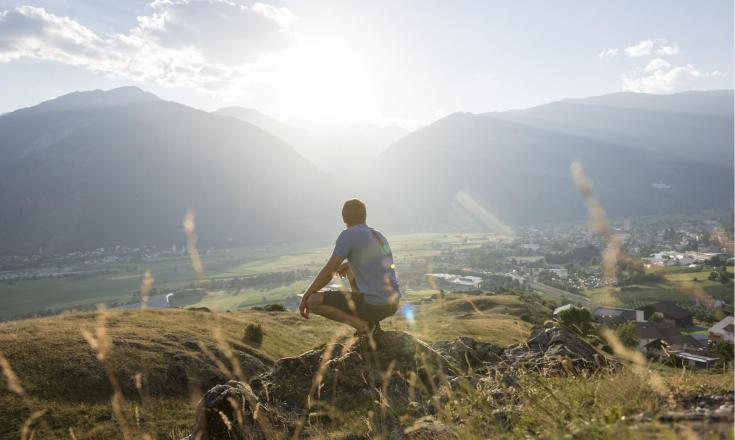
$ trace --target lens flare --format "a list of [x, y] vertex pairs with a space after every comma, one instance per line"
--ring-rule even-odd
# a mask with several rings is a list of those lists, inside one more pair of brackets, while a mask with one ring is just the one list
[[490, 231], [510, 236], [513, 235], [513, 230], [468, 193], [463, 189], [456, 193], [452, 203], [452, 209], [454, 214], [467, 223], [473, 225], [480, 226]]
[[410, 304], [406, 304], [402, 306], [401, 311], [406, 320], [411, 327], [415, 326], [416, 322], [415, 317], [413, 306]]

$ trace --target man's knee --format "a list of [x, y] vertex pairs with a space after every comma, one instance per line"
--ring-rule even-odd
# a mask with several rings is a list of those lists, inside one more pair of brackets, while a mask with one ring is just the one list
[[323, 295], [324, 294], [320, 292], [316, 292], [309, 297], [307, 301], [307, 304], [310, 309], [313, 309], [323, 304], [324, 300]]

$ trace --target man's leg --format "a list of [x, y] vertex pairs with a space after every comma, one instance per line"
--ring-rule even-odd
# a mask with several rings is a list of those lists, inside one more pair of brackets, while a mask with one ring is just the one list
[[314, 313], [334, 321], [347, 324], [353, 327], [359, 332], [366, 332], [368, 328], [367, 322], [360, 318], [352, 314], [346, 312], [336, 307], [324, 304], [324, 294], [321, 292], [317, 292], [310, 296], [307, 302], [309, 310]]

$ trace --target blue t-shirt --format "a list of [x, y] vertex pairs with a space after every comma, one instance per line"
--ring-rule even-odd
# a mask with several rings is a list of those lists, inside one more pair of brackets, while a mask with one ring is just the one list
[[342, 231], [336, 241], [335, 247], [332, 255], [346, 258], [349, 262], [354, 275], [358, 289], [364, 296], [366, 302], [373, 305], [382, 305], [387, 304], [392, 296], [397, 300], [400, 295], [399, 284], [395, 271], [391, 249], [385, 237], [379, 232], [363, 224], [352, 226]]

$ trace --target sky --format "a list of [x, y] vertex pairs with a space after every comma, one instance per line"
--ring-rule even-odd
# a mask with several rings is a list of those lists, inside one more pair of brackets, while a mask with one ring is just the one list
[[135, 85], [165, 98], [209, 111], [232, 105], [253, 108], [282, 119], [298, 118], [320, 122], [364, 122], [412, 128], [456, 111], [481, 112], [523, 108], [561, 99], [584, 97], [624, 91], [658, 93], [733, 87], [733, 4], [732, 0], [693, 1], [521, 1], [279, 0], [256, 2], [231, 0], [0, 0], [0, 114], [74, 91]]

